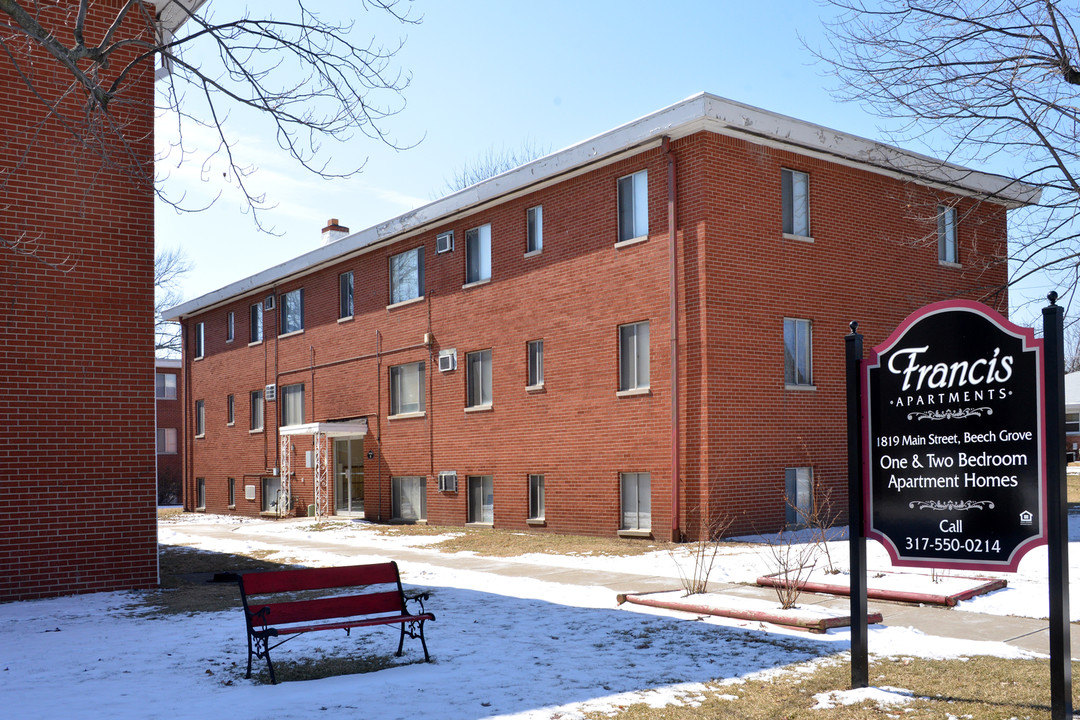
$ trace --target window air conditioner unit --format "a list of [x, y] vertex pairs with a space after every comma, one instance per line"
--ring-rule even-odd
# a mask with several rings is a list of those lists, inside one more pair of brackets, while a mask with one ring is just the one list
[[457, 476], [456, 471], [440, 471], [438, 477], [438, 492], [457, 492]]
[[276, 384], [269, 384], [265, 386], [265, 392], [264, 396], [266, 401], [276, 401]]
[[436, 245], [437, 254], [453, 251], [454, 247], [454, 231], [449, 231], [440, 234], [437, 236]]
[[268, 311], [275, 309], [275, 295], [270, 295], [265, 298], [263, 305], [263, 310]]
[[245, 485], [245, 499], [252, 501], [256, 499], [256, 486], [252, 484], [247, 484], [249, 485]]
[[456, 357], [456, 349], [449, 349], [445, 350], [441, 350], [439, 354], [438, 367], [441, 372], [445, 372], [455, 370], [457, 366]]

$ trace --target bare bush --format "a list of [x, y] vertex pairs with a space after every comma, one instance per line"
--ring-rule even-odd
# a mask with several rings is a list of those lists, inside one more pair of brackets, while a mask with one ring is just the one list
[[793, 533], [778, 533], [767, 540], [773, 567], [778, 571], [773, 575], [777, 580], [774, 586], [781, 608], [786, 610], [795, 607], [798, 599], [803, 589], [803, 585], [816, 568], [819, 551], [816, 543], [799, 542]]
[[676, 565], [681, 584], [687, 596], [707, 592], [708, 581], [715, 563], [722, 540], [733, 522], [733, 518], [725, 514], [718, 514], [709, 519], [702, 519], [697, 534], [697, 539], [689, 543], [690, 561], [687, 567], [676, 557], [676, 550], [672, 549], [669, 553]]

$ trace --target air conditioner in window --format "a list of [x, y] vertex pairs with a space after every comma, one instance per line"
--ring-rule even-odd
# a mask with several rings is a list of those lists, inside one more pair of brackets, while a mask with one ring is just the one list
[[269, 384], [265, 386], [265, 392], [264, 396], [266, 401], [276, 401], [276, 384]]
[[264, 299], [263, 306], [263, 310], [268, 311], [275, 309], [275, 295], [269, 295]]
[[454, 247], [454, 231], [448, 231], [438, 235], [436, 241], [436, 246], [437, 254], [453, 251]]
[[438, 475], [438, 492], [457, 492], [457, 476], [456, 471], [440, 471]]
[[438, 367], [441, 372], [445, 372], [455, 370], [457, 366], [456, 357], [456, 349], [448, 349], [444, 350], [440, 350], [438, 362]]

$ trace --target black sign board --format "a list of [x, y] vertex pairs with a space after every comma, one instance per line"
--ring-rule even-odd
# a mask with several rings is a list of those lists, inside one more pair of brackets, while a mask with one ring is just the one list
[[987, 306], [967, 301], [948, 301], [930, 305], [910, 315], [883, 344], [874, 348], [864, 370], [865, 534], [885, 545], [895, 565], [1014, 571], [1025, 552], [1046, 542], [1042, 344], [1031, 329], [1018, 327]]

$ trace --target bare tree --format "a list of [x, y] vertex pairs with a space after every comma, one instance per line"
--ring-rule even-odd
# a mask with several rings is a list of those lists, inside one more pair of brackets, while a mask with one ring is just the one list
[[821, 0], [837, 13], [826, 25], [828, 46], [811, 50], [831, 66], [839, 79], [838, 96], [860, 103], [891, 123], [891, 137], [900, 142], [921, 139], [937, 156], [970, 165], [988, 164], [1043, 191], [1038, 204], [1013, 215], [1011, 222], [1011, 284], [1041, 273], [1060, 290], [1074, 290], [1080, 277], [1080, 227], [1075, 223], [1080, 206], [1080, 107], [1077, 102], [1080, 85], [1080, 47], [1074, 26], [1076, 5], [1051, 0]]
[[[167, 160], [171, 163], [190, 162], [193, 150], [184, 143], [184, 129], [205, 128], [214, 139], [203, 169], [222, 162], [223, 174], [239, 188], [257, 225], [264, 230], [259, 211], [268, 207], [266, 199], [250, 190], [247, 181], [253, 169], [226, 130], [232, 110], [246, 123], [253, 115], [271, 123], [278, 145], [305, 169], [322, 177], [347, 177], [361, 170], [363, 161], [344, 167], [331, 167], [327, 144], [346, 141], [358, 134], [398, 148], [383, 123], [402, 108], [409, 79], [392, 65], [401, 42], [385, 47], [359, 33], [353, 23], [327, 20], [300, 0], [287, 16], [276, 17], [263, 10], [237, 10], [237, 3], [207, 3], [203, 0], [129, 0], [117, 3], [118, 10], [105, 27], [88, 20], [100, 15], [100, 7], [91, 12], [91, 1], [0, 0], [0, 51], [8, 57], [29, 94], [39, 99], [46, 110], [27, 138], [57, 122], [71, 139], [73, 151], [86, 153], [157, 191], [159, 197], [176, 208], [190, 210], [183, 196], [173, 198], [135, 146], [147, 131], [130, 120], [135, 115], [149, 117], [153, 110], [144, 106], [147, 77], [157, 75], [158, 111], [170, 111], [181, 129]], [[418, 22], [405, 0], [361, 0], [354, 12], [376, 12], [404, 25]], [[55, 62], [41, 65], [39, 49]], [[25, 150], [12, 166], [18, 168], [28, 156]]]
[[550, 147], [537, 145], [532, 139], [527, 139], [517, 148], [499, 148], [490, 147], [471, 161], [467, 161], [453, 171], [452, 175], [445, 180], [444, 194], [452, 193], [518, 167], [549, 153]]
[[179, 286], [181, 278], [192, 269], [191, 263], [183, 251], [177, 247], [159, 252], [155, 257], [154, 279], [155, 295], [155, 352], [165, 355], [179, 356], [182, 350], [179, 324], [165, 321], [162, 316], [162, 312], [179, 304], [184, 300]]

